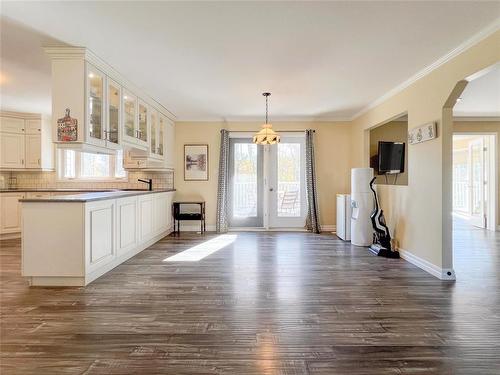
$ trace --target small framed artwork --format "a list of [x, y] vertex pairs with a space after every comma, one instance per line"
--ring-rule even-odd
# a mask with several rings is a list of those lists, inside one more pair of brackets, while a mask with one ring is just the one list
[[185, 144], [184, 147], [184, 181], [208, 181], [209, 177], [208, 172], [208, 144]]

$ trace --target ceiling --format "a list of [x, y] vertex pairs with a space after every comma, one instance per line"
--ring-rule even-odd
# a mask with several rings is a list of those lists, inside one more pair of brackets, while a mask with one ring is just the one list
[[495, 68], [480, 77], [469, 82], [453, 109], [454, 116], [459, 117], [500, 117], [500, 63]]
[[3, 2], [1, 39], [2, 109], [50, 113], [50, 62], [41, 49], [42, 45], [63, 43], [87, 47], [174, 113], [179, 120], [253, 120], [262, 118], [264, 109], [263, 91], [271, 91], [270, 106], [271, 119], [326, 120], [351, 118], [372, 102], [451, 51], [468, 39], [497, 22], [500, 15], [500, 2], [421, 2], [217, 2]]

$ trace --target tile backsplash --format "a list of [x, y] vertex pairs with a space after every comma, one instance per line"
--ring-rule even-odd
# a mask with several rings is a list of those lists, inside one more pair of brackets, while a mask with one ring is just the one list
[[[174, 171], [160, 172], [149, 172], [137, 171], [129, 172], [126, 180], [122, 181], [108, 181], [104, 182], [92, 181], [58, 181], [56, 172], [31, 172], [27, 171], [17, 172], [11, 172], [0, 172], [0, 180], [4, 181], [4, 188], [37, 188], [42, 189], [55, 188], [84, 189], [94, 190], [97, 189], [142, 189], [147, 188], [146, 184], [136, 181], [139, 179], [147, 179], [151, 178], [153, 181], [153, 189], [174, 188]], [[9, 186], [9, 182], [13, 183], [17, 181], [17, 186]]]

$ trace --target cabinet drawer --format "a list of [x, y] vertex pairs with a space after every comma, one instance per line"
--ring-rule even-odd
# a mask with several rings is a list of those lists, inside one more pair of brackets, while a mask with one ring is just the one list
[[12, 133], [23, 134], [25, 130], [25, 120], [16, 118], [2, 116], [1, 118], [0, 116], [0, 131], [5, 132]]

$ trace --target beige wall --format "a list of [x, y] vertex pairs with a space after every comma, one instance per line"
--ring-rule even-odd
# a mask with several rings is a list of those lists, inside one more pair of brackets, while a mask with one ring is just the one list
[[367, 166], [369, 159], [369, 129], [407, 113], [409, 130], [431, 121], [438, 122], [438, 138], [430, 141], [408, 146], [408, 186], [379, 186], [382, 207], [385, 211], [388, 222], [400, 247], [439, 268], [452, 268], [451, 215], [451, 143], [452, 128], [451, 111], [442, 109], [458, 82], [500, 61], [500, 31], [497, 31], [407, 87], [400, 92], [382, 102], [354, 120], [352, 126], [351, 158], [353, 167]]
[[[497, 178], [500, 178], [500, 120], [498, 121], [455, 121], [453, 127], [453, 131], [456, 133], [492, 133], [496, 134], [496, 138], [497, 142], [496, 146], [497, 160], [496, 167], [497, 165]], [[500, 225], [500, 192], [498, 193], [499, 197], [497, 200], [497, 221], [496, 219], [497, 226]]]
[[392, 121], [370, 130], [369, 136], [370, 140], [370, 151], [369, 153], [370, 159], [378, 154], [378, 141], [405, 142], [405, 171], [397, 176], [397, 182], [394, 176], [388, 176], [388, 183], [386, 183], [385, 176], [377, 176], [375, 184], [380, 185], [408, 185], [408, 154], [407, 150], [408, 144], [407, 145], [408, 133], [408, 125], [407, 121]]
[[[260, 129], [261, 123], [255, 122], [176, 122], [176, 153], [175, 186], [178, 191], [176, 198], [202, 197], [206, 201], [207, 219], [207, 225], [215, 225], [220, 136], [220, 130], [224, 128], [233, 131], [256, 131]], [[319, 195], [320, 219], [323, 225], [335, 225], [336, 199], [336, 193], [349, 193], [350, 177], [350, 139], [351, 129], [349, 123], [341, 122], [273, 122], [273, 128], [277, 130], [296, 130], [315, 129], [316, 163]], [[209, 181], [184, 181], [183, 170], [183, 144], [209, 144]]]

